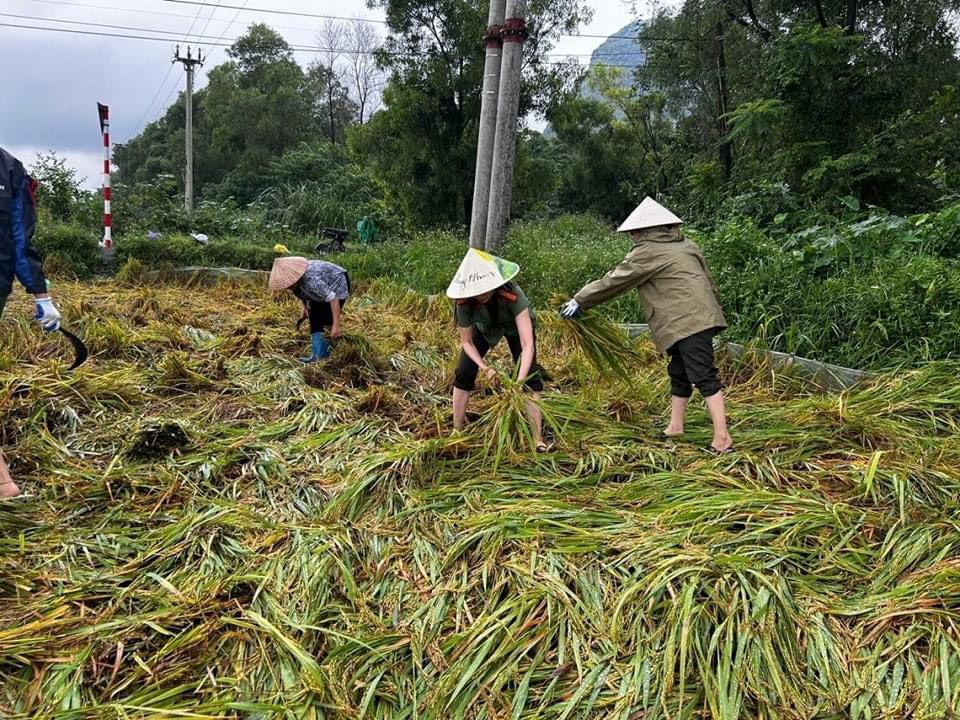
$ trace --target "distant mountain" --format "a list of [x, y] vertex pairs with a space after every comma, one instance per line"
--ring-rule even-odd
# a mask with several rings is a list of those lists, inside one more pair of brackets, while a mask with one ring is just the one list
[[[629, 24], [609, 37], [591, 54], [590, 68], [601, 64], [618, 67], [622, 72], [622, 81], [625, 87], [632, 87], [634, 71], [646, 63], [647, 53], [634, 38], [638, 37], [645, 27], [644, 22], [636, 21]], [[584, 83], [581, 90], [581, 95], [586, 98], [595, 99], [600, 99], [598, 94], [590, 88], [588, 84]], [[554, 132], [548, 123], [542, 131], [545, 136], [553, 138]]]
[[615, 33], [596, 49], [591, 56], [591, 67], [601, 64], [621, 68], [626, 79], [631, 80], [635, 69], [645, 64], [648, 55], [635, 38], [642, 32], [645, 26], [642, 21], [634, 21]]

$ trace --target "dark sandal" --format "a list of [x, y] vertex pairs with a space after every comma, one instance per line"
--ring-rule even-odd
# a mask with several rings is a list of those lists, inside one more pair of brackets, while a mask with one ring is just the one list
[[733, 454], [736, 452], [735, 448], [731, 446], [731, 447], [724, 450], [719, 450], [711, 445], [704, 449], [709, 454], [716, 457]]

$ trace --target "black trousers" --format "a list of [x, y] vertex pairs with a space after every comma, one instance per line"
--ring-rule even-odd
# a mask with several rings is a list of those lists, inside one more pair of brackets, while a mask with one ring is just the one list
[[713, 344], [714, 330], [706, 330], [679, 341], [666, 351], [669, 356], [668, 373], [671, 380], [672, 395], [683, 398], [692, 398], [694, 385], [706, 399], [717, 394], [723, 389], [715, 363]]
[[[311, 334], [319, 332], [324, 332], [327, 328], [332, 327], [334, 318], [331, 306], [329, 302], [318, 302], [311, 300], [309, 302], [309, 314], [310, 330]], [[352, 290], [349, 274], [346, 276], [348, 291]], [[346, 303], [349, 298], [340, 301], [341, 309]]]
[[[453, 384], [455, 388], [471, 393], [475, 389], [476, 381], [479, 370], [478, 365], [461, 350]], [[533, 365], [525, 382], [526, 387], [535, 392], [543, 392], [542, 370], [538, 365], [535, 351]], [[485, 357], [491, 348], [485, 337], [474, 327], [472, 333], [473, 342], [481, 357]], [[515, 364], [519, 362], [522, 354], [522, 347], [519, 337], [506, 335], [506, 339]]]

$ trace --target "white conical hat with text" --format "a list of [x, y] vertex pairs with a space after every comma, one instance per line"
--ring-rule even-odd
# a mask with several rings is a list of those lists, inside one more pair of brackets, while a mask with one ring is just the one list
[[503, 259], [477, 249], [471, 248], [467, 253], [447, 291], [447, 296], [452, 299], [462, 299], [474, 297], [497, 289], [518, 275], [521, 270], [517, 264]]
[[669, 210], [651, 198], [647, 196], [643, 201], [623, 223], [618, 229], [618, 232], [626, 232], [659, 226], [683, 224], [682, 220]]

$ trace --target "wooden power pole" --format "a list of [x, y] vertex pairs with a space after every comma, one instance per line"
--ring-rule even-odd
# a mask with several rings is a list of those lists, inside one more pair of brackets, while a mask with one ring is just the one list
[[185, 184], [185, 209], [188, 216], [192, 215], [194, 195], [193, 150], [193, 89], [195, 67], [204, 65], [202, 51], [198, 49], [196, 57], [192, 57], [192, 49], [188, 46], [186, 56], [180, 55], [180, 48], [178, 44], [173, 61], [182, 63], [186, 71], [187, 83], [185, 99], [186, 126], [185, 131], [186, 161]]

